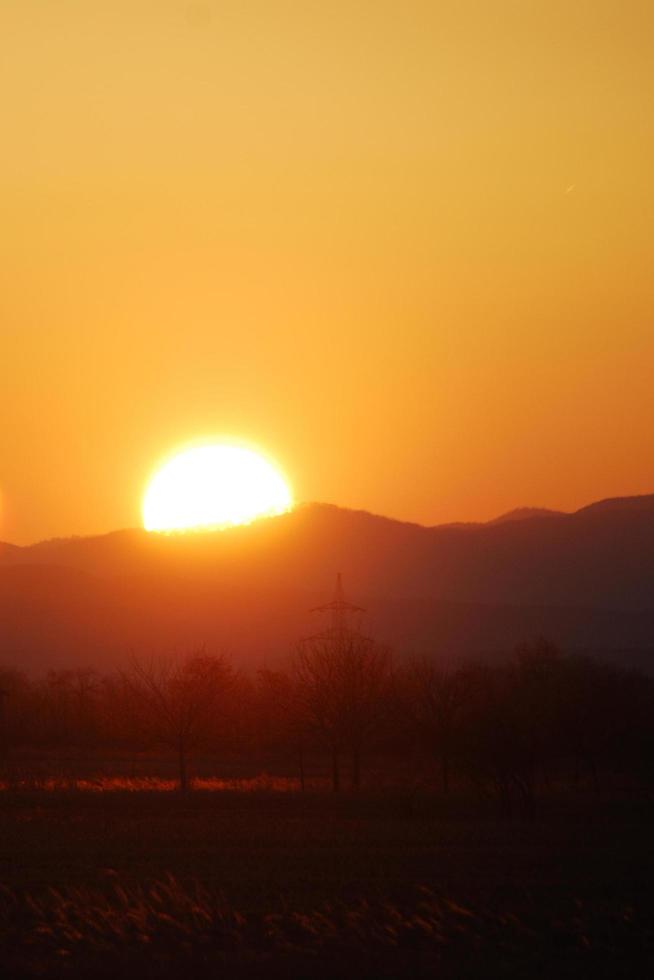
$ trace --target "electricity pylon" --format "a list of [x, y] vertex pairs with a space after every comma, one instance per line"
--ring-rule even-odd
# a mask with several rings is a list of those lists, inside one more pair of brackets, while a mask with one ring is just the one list
[[361, 632], [350, 625], [349, 618], [352, 614], [365, 612], [364, 608], [348, 602], [345, 597], [342, 581], [342, 574], [338, 572], [336, 578], [336, 582], [334, 596], [331, 602], [312, 608], [311, 612], [327, 613], [331, 614], [331, 625], [327, 630], [306, 639], [334, 637], [341, 637], [351, 633]]

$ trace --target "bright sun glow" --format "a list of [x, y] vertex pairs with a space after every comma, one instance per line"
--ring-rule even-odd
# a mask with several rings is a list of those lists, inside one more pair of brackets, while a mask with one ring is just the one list
[[155, 474], [147, 488], [143, 503], [143, 523], [147, 531], [169, 531], [202, 528], [221, 528], [248, 523], [259, 517], [276, 515], [288, 511], [292, 505], [292, 495], [286, 481], [273, 465], [260, 455], [246, 448], [224, 444], [212, 444], [189, 449], [173, 457]]

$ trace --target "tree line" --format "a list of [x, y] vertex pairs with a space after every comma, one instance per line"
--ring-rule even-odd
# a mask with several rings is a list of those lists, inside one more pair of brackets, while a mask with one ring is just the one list
[[435, 657], [394, 662], [388, 650], [358, 632], [345, 630], [304, 641], [284, 669], [259, 671], [254, 677], [243, 674], [227, 658], [199, 649], [177, 657], [134, 659], [126, 669], [103, 675], [92, 670], [53, 670], [38, 680], [8, 666], [0, 670], [0, 752], [6, 767], [21, 749], [80, 747], [90, 750], [168, 751], [175, 758], [181, 791], [191, 789], [193, 760], [199, 754], [225, 753], [255, 763], [263, 759], [296, 775], [300, 789], [306, 789], [308, 766], [319, 760], [327, 766], [332, 790], [360, 789], [370, 768], [403, 778], [417, 773], [444, 794], [463, 783], [495, 797], [503, 811], [533, 814], [539, 788], [557, 781], [598, 785], [609, 774], [652, 786], [654, 774], [654, 683], [650, 677], [590, 659], [566, 655], [544, 639], [524, 644], [502, 661], [443, 667]]

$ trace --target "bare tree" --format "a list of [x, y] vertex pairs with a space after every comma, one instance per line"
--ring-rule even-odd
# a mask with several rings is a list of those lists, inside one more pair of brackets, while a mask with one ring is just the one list
[[94, 742], [97, 734], [98, 703], [101, 685], [99, 676], [92, 668], [50, 670], [39, 690], [42, 706], [42, 722], [52, 743], [70, 744], [88, 746]]
[[8, 753], [9, 747], [8, 729], [6, 705], [7, 698], [9, 697], [9, 692], [5, 687], [0, 687], [0, 760], [4, 760]]
[[300, 787], [303, 793], [306, 787], [305, 770], [305, 747], [310, 726], [304, 707], [296, 679], [285, 672], [266, 669], [258, 671], [257, 704], [257, 716], [260, 733], [260, 740], [282, 747], [292, 753], [297, 763]]
[[520, 645], [509, 662], [496, 665], [468, 665], [461, 673], [465, 689], [464, 712], [464, 754], [469, 773], [477, 780], [493, 787], [504, 815], [511, 816], [516, 806], [525, 817], [534, 818], [536, 811], [536, 791], [538, 779], [543, 777], [557, 753], [564, 716], [561, 703], [565, 666], [557, 649], [545, 641], [539, 640], [534, 643]]
[[388, 652], [360, 633], [350, 630], [338, 630], [303, 642], [298, 649], [294, 662], [294, 673], [298, 688], [298, 697], [309, 727], [315, 731], [329, 748], [332, 756], [332, 782], [334, 791], [340, 790], [340, 755], [344, 750], [350, 754], [352, 762], [352, 787], [358, 790], [361, 779], [361, 755], [365, 742], [378, 720], [388, 677], [390, 660]]
[[441, 667], [431, 660], [423, 659], [410, 664], [397, 679], [396, 686], [405, 716], [409, 721], [421, 745], [432, 758], [436, 759], [440, 767], [441, 784], [444, 793], [448, 793], [452, 760], [455, 744], [457, 722], [460, 714], [464, 691], [461, 675]]
[[218, 716], [225, 707], [227, 697], [235, 682], [233, 671], [223, 657], [211, 656], [200, 650], [182, 657], [151, 659], [147, 663], [134, 659], [122, 678], [130, 716], [140, 731], [148, 737], [173, 749], [177, 753], [180, 791], [185, 792], [190, 788], [189, 763], [191, 756], [215, 731]]

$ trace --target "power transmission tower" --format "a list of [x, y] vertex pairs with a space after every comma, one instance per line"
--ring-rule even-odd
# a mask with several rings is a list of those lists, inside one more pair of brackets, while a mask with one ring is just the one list
[[339, 638], [354, 633], [360, 634], [360, 630], [351, 626], [351, 617], [355, 614], [365, 613], [365, 609], [346, 600], [342, 580], [342, 573], [337, 572], [334, 596], [331, 602], [315, 607], [309, 611], [330, 614], [331, 620], [331, 627], [307, 639], [328, 638]]

